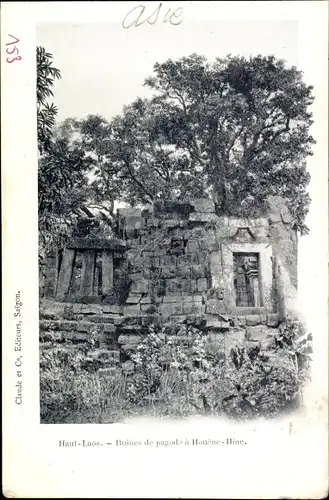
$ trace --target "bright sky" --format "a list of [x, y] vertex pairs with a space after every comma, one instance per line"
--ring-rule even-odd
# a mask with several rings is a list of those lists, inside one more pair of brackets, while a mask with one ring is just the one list
[[166, 24], [159, 24], [155, 27], [147, 25], [125, 30], [119, 23], [107, 24], [42, 24], [37, 27], [37, 44], [42, 46], [54, 56], [54, 66], [60, 69], [63, 78], [54, 86], [55, 102], [59, 108], [58, 121], [70, 117], [79, 117], [97, 113], [109, 118], [120, 112], [123, 105], [133, 100], [139, 95], [146, 95], [147, 91], [143, 86], [144, 79], [152, 74], [154, 62], [177, 58], [196, 52], [205, 55], [211, 60], [229, 53], [242, 55], [273, 54], [293, 64], [297, 64], [297, 23], [292, 21], [280, 22], [217, 22], [201, 21], [184, 23], [177, 27]]

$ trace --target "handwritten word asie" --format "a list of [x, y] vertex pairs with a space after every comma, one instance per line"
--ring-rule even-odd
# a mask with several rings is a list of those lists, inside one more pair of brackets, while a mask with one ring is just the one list
[[10, 57], [7, 57], [6, 60], [9, 63], [13, 63], [14, 61], [18, 61], [22, 59], [18, 54], [19, 54], [19, 49], [18, 51], [17, 44], [19, 43], [19, 39], [14, 36], [10, 34], [7, 35], [15, 40], [6, 43], [7, 48], [6, 49], [6, 53], [10, 55]]
[[122, 22], [123, 28], [127, 29], [133, 27], [141, 26], [142, 24], [147, 23], [150, 25], [155, 25], [161, 18], [163, 23], [168, 22], [173, 25], [176, 26], [182, 23], [183, 19], [183, 8], [180, 7], [173, 10], [169, 8], [166, 12], [161, 2], [154, 11], [150, 13], [150, 8], [143, 5], [139, 5], [130, 10], [127, 14]]

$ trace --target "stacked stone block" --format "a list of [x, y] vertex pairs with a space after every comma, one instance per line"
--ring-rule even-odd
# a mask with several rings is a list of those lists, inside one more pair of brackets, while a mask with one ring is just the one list
[[[226, 349], [236, 341], [256, 342], [263, 338], [269, 340], [278, 327], [279, 317], [275, 300], [276, 273], [280, 272], [273, 264], [273, 305], [240, 313], [232, 311], [233, 278], [230, 262], [233, 248], [255, 244], [265, 248], [273, 246], [273, 263], [279, 254], [292, 278], [292, 282], [296, 281], [297, 257], [294, 233], [280, 204], [279, 216], [271, 204], [271, 216], [254, 219], [235, 218], [217, 215], [212, 200], [200, 199], [183, 203], [166, 201], [161, 201], [144, 209], [124, 210], [121, 215], [125, 220], [124, 226], [120, 226], [125, 242], [124, 257], [119, 267], [113, 269], [114, 284], [121, 280], [124, 285], [123, 299], [114, 304], [102, 302], [97, 304], [45, 302], [41, 313], [40, 336], [46, 342], [50, 331], [60, 341], [85, 342], [93, 332], [98, 335], [103, 348], [117, 353], [117, 357], [124, 360], [153, 325], [157, 327], [171, 325], [189, 324], [201, 327], [209, 337], [211, 342]], [[49, 287], [55, 281], [52, 272], [56, 268], [54, 259], [50, 261]]]
[[187, 203], [159, 202], [154, 204], [153, 211], [147, 210], [147, 217], [141, 212], [136, 225], [136, 211], [132, 217], [126, 215], [127, 237], [127, 251], [128, 271], [131, 282], [129, 292], [124, 309], [124, 315], [141, 315], [153, 312], [158, 313], [163, 322], [181, 322], [190, 315], [201, 316], [206, 315], [207, 294], [212, 285], [210, 258], [211, 252], [220, 250], [214, 229], [211, 225], [216, 218], [214, 205], [210, 199], [192, 201]]

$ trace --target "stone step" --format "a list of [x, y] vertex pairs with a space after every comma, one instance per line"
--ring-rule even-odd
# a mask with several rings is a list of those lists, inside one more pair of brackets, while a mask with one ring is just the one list
[[114, 360], [116, 361], [120, 361], [120, 352], [121, 351], [112, 349], [113, 350], [105, 349], [98, 349], [88, 355], [91, 357], [108, 361]]
[[115, 325], [110, 323], [95, 323], [86, 321], [66, 320], [40, 320], [39, 324], [40, 330], [57, 331], [69, 331], [85, 332], [89, 334], [96, 333], [106, 332], [107, 333], [115, 333], [117, 329]]
[[68, 305], [63, 303], [61, 304], [57, 304], [53, 307], [40, 307], [39, 312], [40, 319], [50, 319], [77, 320], [85, 319], [86, 321], [91, 320], [96, 322], [104, 320], [108, 322], [114, 322], [114, 319], [122, 317], [122, 311], [119, 306], [107, 305], [94, 305], [88, 306], [84, 304], [72, 304]]
[[76, 314], [74, 317], [74, 321], [83, 322], [89, 322], [93, 324], [98, 323], [110, 323], [115, 324], [117, 319], [121, 318], [122, 321], [122, 316], [116, 315], [95, 314], [86, 316], [87, 315], [80, 314]]
[[207, 320], [206, 326], [205, 327], [206, 329], [217, 330], [226, 330], [230, 329], [230, 325], [228, 321], [212, 320]]
[[279, 324], [280, 320], [278, 313], [256, 314], [246, 314], [244, 315], [238, 315], [233, 318], [234, 324], [237, 326], [249, 326], [266, 325], [270, 327], [276, 328]]
[[101, 336], [99, 338], [100, 342], [108, 345], [112, 344], [115, 345], [118, 335], [116, 326], [110, 323], [97, 323], [63, 320], [40, 320], [39, 325], [39, 337], [41, 342], [57, 341], [60, 342], [70, 341], [75, 342], [85, 342], [91, 339], [93, 334]]

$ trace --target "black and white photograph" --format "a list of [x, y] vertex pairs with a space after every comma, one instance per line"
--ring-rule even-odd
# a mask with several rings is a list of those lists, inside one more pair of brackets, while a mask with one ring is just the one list
[[[299, 241], [309, 232], [306, 221], [310, 203], [308, 159], [316, 142], [311, 133], [313, 93], [312, 82], [306, 81], [297, 61], [297, 24], [284, 22], [204, 23], [197, 27], [182, 23], [181, 11], [170, 11], [165, 24], [160, 24], [151, 45], [145, 42], [145, 30], [162, 18], [167, 9], [161, 3], [156, 10], [134, 8], [119, 26], [104, 24], [40, 24], [37, 28], [38, 207], [39, 215], [40, 315], [40, 407], [42, 423], [113, 423], [132, 416], [181, 418], [193, 415], [225, 416], [237, 420], [277, 417], [303, 405], [303, 390], [312, 356], [312, 333], [302, 324], [297, 306]], [[235, 43], [237, 29], [246, 43]], [[91, 58], [101, 46], [104, 56]]]
[[328, 486], [328, 1], [269, 1], [26, 2], [1, 2], [2, 56], [1, 60], [3, 289], [3, 491], [6, 498], [326, 498]]

